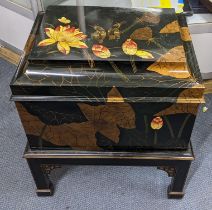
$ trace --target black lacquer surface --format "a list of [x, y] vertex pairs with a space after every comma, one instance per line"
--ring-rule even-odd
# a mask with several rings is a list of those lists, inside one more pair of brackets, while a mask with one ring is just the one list
[[[186, 21], [184, 15], [176, 15], [172, 9], [144, 9], [140, 10], [136, 9], [93, 7], [84, 7], [85, 16], [83, 19], [77, 7], [50, 6], [45, 13], [39, 14], [26, 48], [26, 53], [11, 84], [12, 98], [16, 103], [31, 148], [48, 149], [113, 150], [167, 149], [186, 149], [189, 142], [199, 104], [204, 102], [202, 97], [204, 89]], [[85, 29], [81, 26], [85, 24]]]
[[[188, 88], [192, 88], [200, 90], [201, 79], [193, 48], [191, 41], [185, 41], [181, 39], [180, 29], [173, 28], [173, 26], [187, 28], [185, 17], [181, 15], [176, 16], [171, 9], [164, 9], [162, 13], [155, 9], [151, 13], [150, 9], [143, 10], [108, 8], [84, 7], [88, 14], [85, 18], [88, 33], [86, 42], [89, 48], [83, 49], [71, 48], [71, 52], [65, 55], [57, 50], [56, 44], [43, 47], [38, 46], [39, 42], [44, 38], [48, 38], [44, 33], [44, 28], [49, 26], [53, 28], [61, 24], [58, 19], [61, 15], [65, 15], [71, 19], [72, 26], [79, 27], [76, 14], [77, 9], [70, 7], [49, 7], [45, 15], [40, 14], [40, 27], [32, 34], [33, 44], [32, 52], [29, 48], [29, 54], [28, 63], [19, 70], [17, 77], [13, 81], [11, 85], [13, 95], [50, 96], [73, 96], [84, 100], [87, 98], [104, 98], [109, 88], [115, 86], [119, 88], [125, 98], [132, 97], [129, 92], [134, 92], [135, 88], [140, 92], [133, 96], [142, 97], [177, 97], [179, 93]], [[129, 30], [125, 33], [121, 34], [120, 39], [110, 40], [107, 37], [101, 44], [91, 36], [95, 31], [93, 26], [98, 25], [102, 25], [106, 31], [115, 23], [121, 23], [120, 31]], [[142, 58], [138, 56], [125, 54], [122, 49], [123, 42], [129, 38], [138, 28], [141, 33], [141, 37], [134, 37], [139, 49], [141, 49], [151, 54], [154, 58]], [[93, 44], [103, 45], [108, 47], [111, 52], [111, 56], [104, 59], [96, 56], [91, 49]], [[167, 29], [165, 34], [159, 32], [170, 23], [176, 23]], [[143, 37], [147, 27], [152, 32]], [[91, 18], [93, 13], [97, 14], [95, 21]], [[145, 14], [149, 18], [154, 19], [148, 22], [145, 18]], [[136, 22], [138, 18], [144, 21]], [[85, 49], [87, 57], [83, 57], [85, 52]], [[154, 65], [158, 63], [158, 67]], [[101, 20], [104, 16], [104, 21]]]
[[[118, 23], [122, 26], [119, 27], [121, 34], [119, 39], [114, 39], [110, 40], [106, 37], [101, 44], [110, 49], [112, 56], [107, 59], [100, 58], [92, 55], [92, 57], [94, 61], [109, 61], [107, 60], [116, 61], [129, 61], [131, 57], [121, 52], [121, 45], [129, 38], [133, 31], [140, 28], [151, 27], [153, 33], [152, 37], [157, 40], [158, 44], [152, 43], [147, 40], [137, 40], [137, 44], [141, 46], [141, 48], [151, 50], [155, 58], [146, 60], [138, 57], [133, 58], [136, 61], [140, 61], [149, 62], [157, 60], [161, 54], [164, 54], [164, 50], [168, 51], [170, 49], [175, 46], [182, 45], [182, 43], [179, 32], [171, 35], [169, 34], [162, 34], [158, 33], [161, 28], [172, 22], [177, 20], [177, 17], [174, 12], [174, 9], [152, 9], [145, 8], [141, 9], [114, 8], [94, 7], [83, 7], [84, 9], [85, 17], [80, 19], [77, 8], [76, 7], [58, 6], [50, 6], [46, 11], [40, 27], [42, 29], [50, 27], [55, 28], [61, 24], [57, 19], [63, 16], [71, 20], [70, 25], [81, 29], [87, 36], [85, 43], [89, 46], [88, 51], [91, 55], [92, 53], [91, 47], [92, 49], [93, 44], [99, 44], [98, 40], [93, 39], [92, 35], [95, 31], [95, 26], [101, 26], [106, 32], [113, 27], [113, 25]], [[56, 60], [81, 61], [73, 64], [80, 67], [83, 61], [87, 61], [87, 59], [79, 49], [73, 48], [72, 49], [69, 55], [63, 55], [62, 53], [58, 52], [56, 47], [51, 45], [45, 48], [37, 46], [40, 41], [46, 36], [44, 31], [40, 30], [37, 34], [34, 46], [29, 57], [29, 60]], [[160, 19], [154, 23], [151, 23], [140, 20], [144, 14], [149, 12]], [[85, 25], [84, 32], [80, 23], [81, 19]], [[163, 44], [163, 48], [159, 46]]]

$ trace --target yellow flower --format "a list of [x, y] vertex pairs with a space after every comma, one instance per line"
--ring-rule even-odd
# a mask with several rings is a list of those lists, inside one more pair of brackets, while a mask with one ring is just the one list
[[71, 22], [70, 20], [64, 17], [62, 17], [57, 20], [61, 22], [61, 23], [68, 24]]
[[87, 36], [81, 32], [79, 31], [81, 30], [74, 28], [76, 27], [70, 27], [69, 25], [64, 27], [63, 26], [59, 26], [55, 29], [50, 28], [46, 28], [45, 31], [46, 35], [50, 38], [46, 39], [42, 40], [44, 41], [39, 42], [38, 46], [42, 46], [41, 47], [50, 45], [55, 44], [57, 43], [57, 47], [59, 51], [66, 55], [70, 53], [70, 47], [77, 48], [88, 48], [86, 44], [80, 40], [84, 40]]

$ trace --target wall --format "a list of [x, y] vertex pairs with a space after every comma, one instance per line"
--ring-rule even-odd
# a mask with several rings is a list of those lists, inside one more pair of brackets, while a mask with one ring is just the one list
[[202, 75], [204, 79], [212, 79], [212, 33], [205, 33], [201, 34], [192, 34], [192, 38], [195, 50], [195, 51], [198, 61]]
[[196, 54], [200, 68], [202, 75], [204, 79], [212, 79], [212, 61], [211, 57], [212, 53], [212, 14], [196, 14], [192, 16], [187, 18], [187, 21], [189, 25], [190, 31], [192, 35], [192, 38]]
[[31, 30], [33, 24], [33, 20], [31, 20], [23, 16], [16, 13], [1, 6], [0, 7], [0, 40], [1, 40], [21, 50], [23, 50], [25, 43]]

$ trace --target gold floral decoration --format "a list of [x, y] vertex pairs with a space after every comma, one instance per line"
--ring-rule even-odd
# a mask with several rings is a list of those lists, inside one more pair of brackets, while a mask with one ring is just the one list
[[98, 44], [94, 45], [93, 44], [92, 50], [95, 56], [96, 55], [97, 57], [104, 58], [109, 58], [111, 55], [111, 53], [108, 48], [102, 45], [96, 45]]
[[152, 120], [151, 124], [151, 128], [155, 130], [158, 130], [162, 128], [163, 126], [163, 119], [160, 117], [156, 117]]
[[123, 43], [122, 48], [125, 54], [130, 55], [135, 55], [137, 51], [137, 43], [135, 43], [132, 39], [128, 39]]
[[81, 40], [84, 40], [87, 36], [82, 32], [74, 27], [70, 27], [70, 25], [66, 25], [68, 26], [58, 26], [58, 27], [54, 29], [50, 28], [45, 28], [45, 32], [48, 37], [48, 38], [43, 40], [40, 42], [39, 42], [38, 46], [42, 47], [54, 44], [57, 44], [57, 47], [60, 52], [66, 55], [67, 55], [70, 53], [70, 49], [71, 47], [76, 48], [88, 48], [87, 45]]
[[96, 31], [92, 33], [91, 34], [92, 39], [93, 39], [99, 42], [100, 44], [103, 43], [104, 39], [105, 39], [107, 34], [104, 28], [100, 26], [96, 25], [92, 28]]
[[68, 19], [64, 17], [62, 17], [58, 19], [58, 21], [65, 24], [69, 24], [71, 21]]
[[136, 41], [135, 43], [132, 39], [128, 39], [123, 43], [122, 48], [125, 54], [133, 56], [134, 55], [135, 55], [141, 58], [146, 59], [151, 59], [155, 57], [150, 53], [144, 50], [139, 50]]

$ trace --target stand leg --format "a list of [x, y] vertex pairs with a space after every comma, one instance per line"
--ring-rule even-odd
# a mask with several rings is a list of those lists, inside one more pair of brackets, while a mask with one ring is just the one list
[[37, 188], [36, 192], [38, 196], [48, 196], [53, 195], [53, 185], [50, 180], [48, 174], [43, 170], [42, 169], [42, 163], [40, 159], [27, 159], [28, 164], [35, 182]]
[[173, 198], [178, 199], [183, 198], [184, 194], [183, 190], [186, 180], [187, 176], [191, 163], [191, 161], [181, 161], [180, 163], [175, 166], [175, 174], [172, 179], [172, 182], [168, 189], [168, 198]]

